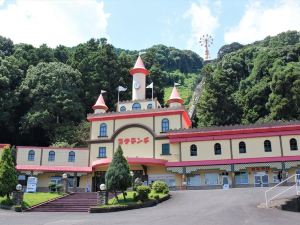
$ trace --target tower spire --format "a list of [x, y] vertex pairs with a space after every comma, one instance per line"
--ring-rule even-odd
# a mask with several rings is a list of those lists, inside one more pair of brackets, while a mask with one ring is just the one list
[[184, 102], [184, 101], [180, 96], [179, 92], [177, 90], [176, 86], [174, 85], [171, 95], [167, 102], [167, 104], [171, 107], [176, 107], [181, 106]]
[[144, 64], [140, 55], [139, 55], [135, 63], [134, 67], [130, 70], [130, 74], [133, 76], [132, 89], [132, 100], [143, 100], [145, 99], [146, 89], [146, 77], [149, 73], [149, 71], [145, 68]]

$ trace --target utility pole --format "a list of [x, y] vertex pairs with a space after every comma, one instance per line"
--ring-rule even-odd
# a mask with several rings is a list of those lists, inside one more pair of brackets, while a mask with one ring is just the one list
[[205, 48], [205, 60], [208, 60], [210, 57], [209, 48], [213, 43], [213, 39], [211, 35], [205, 34], [207, 35], [202, 35], [200, 38], [199, 42], [201, 46]]

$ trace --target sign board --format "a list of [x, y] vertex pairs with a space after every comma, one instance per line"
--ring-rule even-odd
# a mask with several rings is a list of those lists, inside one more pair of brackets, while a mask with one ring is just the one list
[[223, 184], [223, 188], [224, 190], [228, 190], [229, 188], [229, 184]]
[[118, 143], [119, 145], [126, 144], [124, 145], [131, 144], [142, 144], [140, 143], [144, 144], [142, 143], [147, 144], [149, 141], [149, 137], [139, 138], [134, 137], [132, 138], [118, 138]]
[[27, 183], [27, 187], [26, 192], [36, 192], [38, 179], [35, 177], [28, 177]]

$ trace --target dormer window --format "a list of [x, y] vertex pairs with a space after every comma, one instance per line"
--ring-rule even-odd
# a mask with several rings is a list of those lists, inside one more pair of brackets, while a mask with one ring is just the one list
[[152, 103], [150, 103], [147, 105], [147, 109], [152, 109], [153, 107]]
[[140, 103], [134, 103], [132, 106], [132, 110], [141, 110], [141, 106]]
[[125, 106], [121, 106], [120, 108], [120, 112], [125, 112], [126, 111], [126, 107]]

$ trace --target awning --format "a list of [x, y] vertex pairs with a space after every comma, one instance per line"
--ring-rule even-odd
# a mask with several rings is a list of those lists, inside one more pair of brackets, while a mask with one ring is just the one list
[[[165, 165], [167, 162], [167, 160], [160, 159], [148, 158], [126, 158], [129, 164], [132, 165], [140, 164], [143, 165], [156, 165], [165, 166]], [[109, 165], [112, 159], [110, 158], [105, 158], [103, 159], [97, 160], [92, 163], [92, 166], [93, 168], [103, 166]]]

